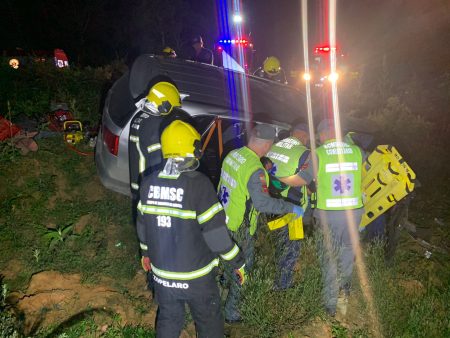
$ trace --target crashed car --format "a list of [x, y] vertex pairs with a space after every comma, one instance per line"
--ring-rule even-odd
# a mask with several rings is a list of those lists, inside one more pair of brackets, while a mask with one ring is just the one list
[[130, 195], [128, 155], [128, 144], [130, 121], [137, 112], [136, 103], [147, 94], [149, 83], [159, 76], [176, 84], [183, 99], [182, 108], [192, 116], [201, 135], [204, 146], [204, 154], [201, 160], [201, 170], [210, 177], [213, 183], [217, 183], [220, 176], [221, 160], [230, 151], [245, 144], [247, 135], [246, 131], [254, 124], [263, 123], [274, 126], [280, 139], [287, 136], [291, 125], [295, 120], [306, 118], [304, 95], [295, 88], [257, 77], [211, 65], [178, 59], [149, 55], [142, 55], [135, 61], [130, 70], [117, 80], [109, 91], [104, 107], [101, 126], [97, 140], [95, 158], [98, 173], [102, 183], [105, 187], [122, 194]]

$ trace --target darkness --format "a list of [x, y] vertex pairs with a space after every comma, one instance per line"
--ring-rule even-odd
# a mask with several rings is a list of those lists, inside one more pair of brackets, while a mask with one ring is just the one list
[[[217, 7], [226, 0], [205, 1], [197, 0], [69, 0], [65, 1], [55, 0], [32, 1], [28, 0], [4, 0], [0, 15], [0, 46], [4, 53], [9, 53], [17, 47], [30, 51], [43, 50], [51, 52], [55, 48], [65, 49], [72, 64], [99, 66], [118, 59], [129, 63], [138, 55], [144, 53], [158, 53], [166, 45], [178, 50], [195, 34], [203, 35], [206, 47], [212, 48], [219, 35]], [[448, 104], [450, 95], [441, 88], [449, 82], [450, 36], [450, 2], [446, 0], [357, 0], [339, 0], [337, 14], [337, 30], [338, 46], [345, 55], [343, 62], [350, 72], [356, 72], [364, 77], [366, 89], [375, 88], [381, 76], [389, 77], [389, 86], [412, 97], [410, 106], [427, 110], [427, 114], [437, 117], [443, 109], [444, 100]], [[242, 0], [245, 30], [254, 43], [256, 67], [269, 55], [278, 56], [285, 70], [302, 70], [303, 64], [300, 0]], [[309, 28], [310, 50], [318, 44], [327, 42], [324, 26], [324, 8], [327, 1], [309, 1]], [[413, 82], [417, 83], [427, 100], [422, 99], [417, 94], [417, 88], [410, 88]], [[232, 2], [228, 0], [229, 8]]]
[[[208, 47], [212, 48], [218, 34], [216, 4], [220, 1], [182, 0], [165, 1], [161, 0], [79, 0], [57, 1], [4, 0], [0, 17], [0, 38], [2, 49], [22, 48], [40, 50], [64, 49], [73, 60], [86, 64], [99, 64], [127, 56], [131, 53], [152, 52], [157, 51], [165, 44], [177, 48], [194, 34], [202, 34]], [[450, 36], [450, 3], [445, 0], [384, 0], [380, 1], [362, 0], [339, 0], [338, 5], [338, 41], [343, 50], [358, 63], [372, 63], [386, 52], [399, 63], [413, 64], [417, 71], [430, 71], [429, 65], [433, 64], [438, 68], [450, 55], [448, 43]], [[245, 17], [245, 28], [251, 35], [258, 57], [262, 59], [269, 55], [277, 55], [286, 67], [295, 68], [302, 64], [300, 0], [267, 1], [243, 0], [243, 10]], [[321, 12], [320, 4], [327, 1], [309, 1], [309, 26], [311, 47], [322, 42], [320, 22]]]

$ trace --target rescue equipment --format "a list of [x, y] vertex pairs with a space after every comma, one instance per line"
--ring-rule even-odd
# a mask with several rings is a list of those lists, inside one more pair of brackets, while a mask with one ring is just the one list
[[67, 143], [72, 144], [76, 144], [80, 142], [80, 141], [84, 139], [81, 122], [77, 120], [70, 120], [64, 122], [64, 139]]
[[271, 231], [275, 230], [287, 225], [289, 233], [289, 240], [298, 240], [304, 238], [303, 223], [303, 217], [299, 217], [295, 219], [296, 215], [293, 213], [289, 213], [268, 222], [268, 226]]
[[361, 220], [360, 227], [365, 227], [380, 215], [384, 213], [403, 198], [414, 190], [416, 174], [406, 162], [396, 149], [396, 148], [390, 145], [378, 145], [363, 164], [362, 181], [363, 200], [365, 212]]

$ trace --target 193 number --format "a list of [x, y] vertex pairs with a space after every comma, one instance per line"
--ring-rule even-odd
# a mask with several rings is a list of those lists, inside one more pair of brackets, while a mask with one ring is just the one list
[[165, 216], [159, 215], [161, 216], [157, 216], [157, 220], [159, 228], [160, 227], [165, 227], [170, 228], [171, 226], [171, 217], [169, 216]]

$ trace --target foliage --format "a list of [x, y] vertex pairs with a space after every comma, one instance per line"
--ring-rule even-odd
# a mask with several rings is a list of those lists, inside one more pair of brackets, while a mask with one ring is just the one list
[[[68, 239], [72, 237], [73, 237], [77, 236], [73, 234], [73, 226], [74, 225], [71, 224], [64, 226], [59, 226], [55, 229], [48, 229], [44, 235], [43, 234], [44, 239], [48, 242], [49, 248], [49, 249], [53, 249], [56, 245], [64, 242]], [[34, 253], [34, 257], [36, 258], [36, 256]]]
[[[383, 247], [380, 243], [369, 247], [366, 254], [370, 281], [373, 289], [375, 303], [383, 331], [384, 336], [389, 337], [437, 337], [450, 336], [450, 307], [448, 303], [450, 292], [447, 284], [439, 288], [419, 279], [412, 279], [411, 268], [409, 272], [410, 276], [400, 275], [397, 267], [390, 269], [385, 266], [383, 252]], [[418, 257], [407, 263], [415, 265], [419, 264]]]
[[254, 336], [261, 337], [273, 337], [300, 328], [321, 312], [321, 303], [317, 301], [320, 297], [321, 291], [320, 271], [316, 256], [315, 243], [312, 239], [307, 239], [302, 246], [302, 268], [301, 273], [297, 273], [294, 287], [284, 291], [273, 291], [273, 282], [276, 271], [276, 266], [273, 260], [274, 252], [268, 241], [261, 250], [265, 252], [256, 257], [256, 264], [243, 291], [243, 303], [241, 309], [241, 313], [245, 323], [251, 326]]
[[20, 337], [18, 329], [18, 323], [17, 319], [10, 310], [9, 306], [6, 300], [9, 292], [7, 284], [3, 282], [3, 276], [0, 275], [0, 285], [1, 289], [0, 296], [0, 331], [1, 337], [16, 338]]
[[11, 101], [11, 116], [13, 121], [21, 115], [40, 121], [44, 120], [50, 109], [52, 102], [66, 102], [75, 118], [93, 123], [97, 123], [100, 117], [101, 107], [105, 92], [116, 78], [126, 69], [123, 63], [117, 62], [103, 67], [93, 68], [89, 67], [83, 68], [74, 67], [59, 69], [49, 63], [32, 63], [25, 67], [15, 70], [7, 66], [3, 58], [0, 67], [0, 113], [7, 111], [6, 102]]

